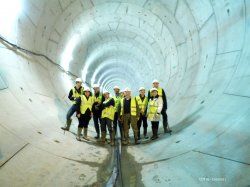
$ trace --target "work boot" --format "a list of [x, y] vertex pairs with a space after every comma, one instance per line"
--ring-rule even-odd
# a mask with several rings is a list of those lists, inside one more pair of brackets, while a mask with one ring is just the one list
[[82, 128], [77, 127], [79, 128], [78, 129], [76, 139], [79, 141], [81, 141], [81, 136]]
[[147, 128], [144, 128], [144, 134], [143, 132], [144, 136], [144, 139], [148, 139], [149, 137], [147, 135]]
[[87, 137], [88, 128], [84, 128], [84, 134], [83, 138], [87, 140], [89, 140], [88, 135]]
[[140, 144], [140, 140], [139, 142], [138, 139], [135, 139], [135, 145]]
[[167, 124], [165, 125], [164, 126], [164, 133], [170, 133], [170, 136], [172, 131], [171, 129], [170, 129], [168, 124]]
[[156, 126], [155, 129], [155, 135], [157, 139], [158, 137], [158, 127], [160, 126]]
[[152, 127], [153, 137], [152, 135], [151, 140], [154, 140], [158, 138], [157, 134], [156, 129], [155, 127]]
[[140, 137], [140, 131], [138, 131], [138, 140], [142, 139]]
[[134, 138], [135, 144], [140, 144], [139, 140], [138, 142], [138, 137], [135, 133]]
[[102, 132], [101, 135], [101, 141], [104, 145], [106, 141], [106, 132]]
[[97, 134], [97, 136], [95, 136], [95, 139], [99, 139], [100, 138], [100, 134]]
[[66, 121], [66, 126], [65, 127], [61, 127], [62, 130], [69, 131], [71, 125], [72, 119], [70, 119]]
[[114, 132], [110, 132], [110, 145], [113, 146], [114, 146], [114, 135], [115, 133]]

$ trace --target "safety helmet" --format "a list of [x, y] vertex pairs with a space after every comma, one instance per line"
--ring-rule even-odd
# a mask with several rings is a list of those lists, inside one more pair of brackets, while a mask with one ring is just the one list
[[99, 84], [93, 84], [93, 88], [99, 88]]
[[160, 82], [156, 79], [155, 78], [152, 82], [154, 85], [154, 83], [158, 83]]
[[84, 90], [86, 93], [86, 91], [90, 92], [90, 88], [86, 87]]
[[159, 91], [155, 88], [152, 88], [151, 87], [150, 92], [157, 91], [157, 92]]
[[105, 90], [104, 89], [103, 94], [106, 94], [109, 93], [107, 94], [111, 93], [107, 90]]
[[82, 82], [82, 79], [80, 78], [76, 78], [75, 82]]
[[126, 87], [124, 91], [127, 92], [131, 92], [131, 89], [127, 87], [127, 89]]
[[146, 89], [144, 87], [140, 87], [139, 90], [139, 91], [144, 90]]
[[113, 90], [114, 89], [119, 89], [119, 90], [121, 89], [117, 86], [114, 86]]

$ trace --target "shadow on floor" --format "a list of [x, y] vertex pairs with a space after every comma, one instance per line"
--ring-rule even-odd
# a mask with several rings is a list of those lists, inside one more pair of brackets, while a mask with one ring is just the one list
[[186, 117], [178, 123], [172, 126], [171, 128], [174, 134], [180, 133], [182, 130], [190, 126], [201, 117], [198, 113], [203, 110], [204, 107], [202, 106]]

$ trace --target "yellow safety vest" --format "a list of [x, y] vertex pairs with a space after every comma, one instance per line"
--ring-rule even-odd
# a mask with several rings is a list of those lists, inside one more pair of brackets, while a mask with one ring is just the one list
[[[84, 94], [84, 89], [82, 86], [79, 94], [74, 86], [72, 89], [71, 88], [73, 94], [72, 97], [74, 98], [78, 98], [82, 95]], [[76, 101], [72, 101], [72, 104], [76, 104]]]
[[143, 115], [147, 107], [148, 103], [148, 99], [146, 96], [142, 102], [142, 100], [140, 96], [136, 96], [137, 103], [138, 103], [141, 114], [142, 113]]
[[[161, 98], [162, 97], [163, 91], [163, 89], [159, 87], [157, 88], [158, 94]], [[150, 93], [151, 98], [152, 96], [152, 94]]]
[[[130, 104], [131, 109], [130, 107], [131, 111], [131, 116], [136, 116], [137, 115], [136, 104], [136, 99], [135, 98], [131, 98], [131, 104], [130, 102], [131, 106]], [[123, 115], [124, 109], [124, 99], [126, 98], [122, 98], [121, 101], [121, 111], [120, 115]]]
[[94, 98], [91, 96], [89, 96], [88, 100], [85, 95], [82, 95], [81, 97], [81, 101], [80, 110], [81, 114], [85, 114], [86, 110], [89, 109], [90, 109], [91, 112], [92, 110], [92, 106], [94, 102]]
[[114, 96], [113, 98], [115, 102], [115, 112], [118, 112], [118, 106], [120, 105], [122, 97], [120, 95], [118, 96]]
[[102, 93], [99, 93], [99, 96], [97, 98], [94, 93], [94, 96], [93, 94], [94, 99], [94, 103], [95, 102], [101, 103], [102, 101]]
[[149, 102], [149, 106], [148, 115], [147, 119], [150, 120], [154, 120], [156, 113], [157, 115], [158, 104], [157, 104], [155, 99], [150, 99]]
[[[108, 118], [112, 120], [114, 120], [115, 108], [115, 107], [111, 105], [112, 106], [106, 107], [106, 108], [102, 110], [102, 113], [101, 118]], [[106, 100], [103, 102], [104, 104], [110, 101], [112, 98], [108, 98], [110, 99]]]

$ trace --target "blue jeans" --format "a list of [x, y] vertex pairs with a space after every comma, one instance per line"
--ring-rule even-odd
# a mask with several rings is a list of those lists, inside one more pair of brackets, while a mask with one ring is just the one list
[[66, 117], [67, 120], [70, 120], [72, 116], [76, 111], [77, 107], [75, 104], [73, 104], [68, 111]]

